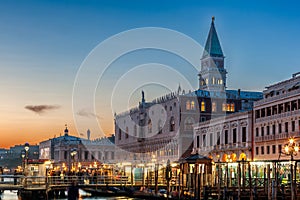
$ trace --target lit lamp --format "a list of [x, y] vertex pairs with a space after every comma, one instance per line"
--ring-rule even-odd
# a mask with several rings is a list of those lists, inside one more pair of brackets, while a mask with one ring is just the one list
[[97, 162], [95, 161], [93, 166], [95, 166], [93, 167], [97, 169]]
[[292, 136], [290, 139], [289, 137], [289, 142], [284, 147], [284, 151], [283, 153], [289, 156], [291, 156], [291, 199], [294, 200], [295, 200], [294, 186], [293, 179], [294, 179], [293, 176], [293, 164], [294, 156], [296, 156], [299, 150], [299, 146], [298, 143], [296, 143], [294, 138]]

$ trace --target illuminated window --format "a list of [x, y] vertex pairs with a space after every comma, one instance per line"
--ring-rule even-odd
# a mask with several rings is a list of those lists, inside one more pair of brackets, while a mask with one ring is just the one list
[[191, 101], [191, 110], [194, 110], [195, 108], [195, 102], [193, 101]]
[[186, 104], [186, 110], [190, 110], [191, 109], [191, 105], [190, 101], [187, 101]]
[[233, 112], [235, 111], [235, 104], [233, 103], [223, 103], [222, 106], [222, 111]]
[[205, 111], [206, 110], [205, 107], [205, 102], [203, 100], [201, 103], [201, 111]]
[[212, 79], [212, 84], [215, 84], [216, 80], [214, 76]]
[[235, 111], [235, 105], [236, 104], [232, 103], [230, 105], [230, 111], [233, 112]]
[[220, 86], [221, 85], [223, 84], [223, 80], [221, 78], [219, 81]]
[[226, 103], [223, 103], [222, 106], [222, 111], [225, 111], [223, 112], [227, 111], [227, 107]]
[[208, 78], [205, 79], [205, 84], [208, 85]]
[[216, 112], [217, 111], [217, 107], [216, 102], [212, 102], [212, 112]]
[[228, 102], [226, 111], [230, 111], [231, 109], [230, 104]]

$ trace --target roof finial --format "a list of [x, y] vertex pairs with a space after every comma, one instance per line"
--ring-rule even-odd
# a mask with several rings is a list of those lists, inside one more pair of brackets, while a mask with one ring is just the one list
[[143, 89], [142, 91], [142, 103], [146, 102], [145, 101], [145, 97]]
[[64, 131], [66, 137], [67, 135], [68, 137], [68, 131], [69, 133], [67, 126], [67, 124], [65, 124], [65, 128], [66, 127]]
[[212, 16], [212, 23], [214, 23], [215, 17], [216, 16]]

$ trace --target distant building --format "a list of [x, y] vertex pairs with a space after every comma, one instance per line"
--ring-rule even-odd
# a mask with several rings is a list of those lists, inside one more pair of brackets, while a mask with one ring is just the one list
[[[5, 167], [9, 169], [14, 169], [18, 167], [18, 166], [22, 166], [22, 162], [25, 160], [22, 160], [22, 151], [25, 151], [24, 146], [25, 145], [16, 145], [7, 149], [1, 149], [0, 152], [0, 166]], [[39, 155], [39, 146], [37, 145], [30, 145], [29, 148], [28, 155], [28, 159], [38, 159]]]
[[[16, 145], [12, 147], [10, 147], [9, 154], [10, 157], [21, 158], [21, 155], [22, 151], [25, 151], [25, 145]], [[39, 146], [37, 145], [30, 145], [29, 143], [28, 158], [31, 159], [38, 159], [39, 157]]]
[[158, 98], [150, 102], [147, 102], [142, 91], [142, 99], [139, 106], [123, 113], [115, 115], [115, 144], [122, 149], [117, 156], [118, 160], [133, 162], [133, 163], [154, 161], [164, 163], [169, 159], [175, 161], [185, 156], [191, 152], [193, 147], [193, 125], [205, 121], [237, 112], [251, 110], [254, 102], [262, 98], [262, 93], [237, 90], [226, 90], [226, 76], [227, 72], [224, 66], [224, 55], [216, 31], [213, 18], [203, 54], [201, 60], [201, 69], [199, 73], [199, 89], [195, 91], [191, 91], [187, 93], [179, 87], [178, 91]]
[[[93, 140], [89, 140], [69, 135], [68, 129], [66, 128], [63, 136], [57, 137], [44, 141], [40, 142], [40, 159], [49, 159], [54, 161], [54, 164], [59, 166], [64, 164], [66, 166], [70, 166], [71, 162], [80, 163], [81, 167], [88, 166], [94, 162], [107, 163], [113, 163], [115, 159], [115, 151], [114, 144], [108, 138], [104, 138]], [[76, 155], [72, 159], [71, 152], [75, 151]]]
[[6, 157], [9, 151], [9, 149], [0, 148], [0, 159], [2, 159]]
[[[255, 102], [254, 107], [254, 131], [255, 147], [254, 151], [255, 159], [260, 160], [265, 160], [290, 159], [281, 153], [285, 144], [287, 144], [289, 138], [294, 137], [299, 143], [300, 135], [300, 73], [296, 73], [289, 79], [269, 86], [263, 91], [264, 97], [262, 100]], [[300, 158], [298, 153], [297, 159]]]

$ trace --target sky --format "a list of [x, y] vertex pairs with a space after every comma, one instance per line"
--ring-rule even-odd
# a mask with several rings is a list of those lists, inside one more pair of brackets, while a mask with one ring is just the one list
[[[183, 83], [186, 79], [192, 88], [197, 89], [197, 71], [200, 65], [201, 51], [190, 51], [197, 66], [192, 67], [182, 58], [166, 51], [149, 49], [133, 51], [123, 55], [118, 55], [101, 76], [96, 69], [91, 74], [98, 78], [93, 88], [88, 88], [84, 80], [93, 79], [88, 76], [82, 76], [83, 70], [95, 53], [99, 53], [98, 48], [106, 47], [102, 53], [94, 56], [101, 60], [108, 54], [112, 55], [120, 49], [132, 45], [130, 40], [121, 40], [116, 44], [109, 46], [112, 38], [121, 33], [127, 33], [138, 28], [142, 31], [137, 39], [141, 42], [156, 35], [161, 28], [182, 34], [203, 46], [210, 27], [211, 17], [215, 15], [215, 24], [225, 57], [225, 66], [228, 72], [227, 79], [228, 88], [256, 91], [262, 91], [266, 86], [291, 77], [292, 74], [299, 71], [300, 33], [300, 25], [299, 1], [244, 1], [236, 0], [212, 1], [144, 0], [116, 1], [62, 0], [52, 1], [29, 0], [25, 1], [1, 0], [0, 5], [0, 116], [0, 148], [26, 143], [34, 144], [62, 134], [66, 123], [71, 135], [84, 136], [87, 129], [91, 130], [93, 138], [109, 135], [114, 132], [113, 114], [121, 112], [139, 103], [141, 90], [145, 90], [147, 100], [151, 100], [159, 96], [175, 90], [178, 86], [189, 87]], [[84, 90], [93, 92], [94, 104], [77, 107], [73, 104], [87, 98]], [[167, 41], [168, 45], [189, 46], [179, 39]], [[146, 27], [157, 27], [158, 31], [151, 35]], [[90, 118], [95, 118], [96, 122], [89, 123]], [[83, 92], [75, 93], [80, 86]], [[134, 72], [127, 78], [128, 72]], [[140, 44], [135, 39], [133, 44]], [[165, 84], [162, 79], [168, 80]], [[151, 82], [152, 77], [155, 81]]]

